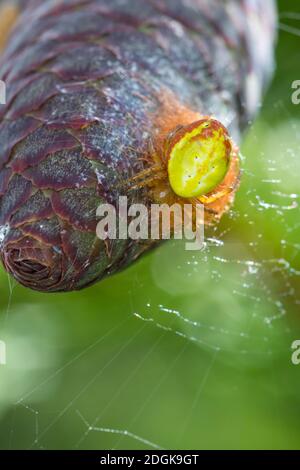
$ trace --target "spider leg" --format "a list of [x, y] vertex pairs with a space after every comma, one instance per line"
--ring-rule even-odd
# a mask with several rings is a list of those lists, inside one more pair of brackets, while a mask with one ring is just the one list
[[13, 27], [17, 20], [20, 13], [19, 8], [10, 1], [6, 1], [0, 8], [0, 51], [4, 49], [8, 38]]
[[162, 161], [161, 157], [157, 151], [157, 150], [154, 145], [152, 138], [150, 140], [149, 138], [148, 149], [149, 155], [151, 159], [154, 163], [155, 165], [162, 166]]
[[226, 188], [226, 189], [219, 191], [208, 196], [203, 195], [198, 198], [198, 201], [205, 205], [206, 204], [210, 204], [215, 202], [221, 198], [233, 192], [233, 188]]

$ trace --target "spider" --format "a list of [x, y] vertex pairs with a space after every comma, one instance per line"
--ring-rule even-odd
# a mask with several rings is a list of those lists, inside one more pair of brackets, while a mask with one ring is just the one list
[[[236, 168], [238, 160], [238, 149], [230, 138], [227, 129], [217, 120], [211, 117], [205, 117], [188, 125], [178, 127], [167, 136], [160, 148], [156, 148], [150, 143], [149, 155], [146, 160], [150, 166], [129, 179], [131, 190], [148, 187], [150, 194], [150, 199], [155, 202], [171, 204], [175, 202], [182, 204], [189, 203], [195, 206], [200, 203], [204, 205], [205, 209], [209, 212], [214, 212], [214, 202], [222, 208], [215, 211], [217, 215], [225, 210], [231, 195], [235, 190], [238, 184], [238, 176]], [[229, 177], [229, 172], [236, 173]], [[211, 205], [211, 209], [206, 207]]]

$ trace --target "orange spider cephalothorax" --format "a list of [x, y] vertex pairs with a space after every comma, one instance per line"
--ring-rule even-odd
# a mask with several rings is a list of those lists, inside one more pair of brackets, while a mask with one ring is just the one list
[[168, 135], [163, 144], [161, 149], [155, 149], [153, 145], [149, 152], [150, 165], [147, 169], [143, 170], [130, 180], [133, 189], [148, 187], [150, 199], [156, 203], [181, 203], [204, 204], [207, 211], [213, 213], [218, 217], [225, 211], [238, 185], [239, 177], [238, 150], [230, 138], [227, 129], [218, 121], [210, 117], [205, 117], [189, 125], [177, 128]]

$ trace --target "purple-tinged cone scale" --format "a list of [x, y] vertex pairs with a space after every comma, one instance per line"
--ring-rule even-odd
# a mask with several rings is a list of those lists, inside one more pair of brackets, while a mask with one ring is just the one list
[[[155, 243], [129, 240], [100, 241], [96, 236], [97, 208], [102, 202], [117, 206], [118, 196], [127, 196], [129, 201], [148, 204], [152, 200], [147, 186], [131, 189], [127, 182], [149, 167], [149, 148], [161, 148], [163, 142], [179, 126], [187, 126], [205, 116], [212, 116], [224, 125], [237, 143], [249, 120], [254, 116], [273, 70], [273, 49], [276, 27], [275, 7], [272, 0], [146, 0], [60, 0], [20, 0], [2, 10], [0, 47], [6, 43], [0, 58], [0, 79], [7, 85], [6, 105], [0, 105], [0, 255], [5, 268], [19, 283], [35, 290], [54, 292], [81, 289], [129, 265]], [[217, 220], [233, 201], [233, 195], [223, 197], [207, 207], [209, 214], [214, 212]], [[239, 174], [236, 163], [229, 171], [225, 185], [234, 183]], [[10, 6], [15, 14], [15, 23], [9, 35], [5, 23], [5, 10], [10, 23], [13, 16]]]

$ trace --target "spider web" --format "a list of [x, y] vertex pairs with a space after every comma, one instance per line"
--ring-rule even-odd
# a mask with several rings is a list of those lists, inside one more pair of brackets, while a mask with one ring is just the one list
[[[9, 281], [9, 292], [3, 273], [1, 289], [1, 337], [7, 344], [7, 366], [0, 368], [0, 448], [158, 449], [298, 447], [300, 433], [296, 410], [300, 403], [297, 393], [300, 373], [291, 363], [291, 343], [300, 337], [299, 312], [300, 241], [299, 196], [300, 153], [299, 108], [291, 105], [291, 80], [299, 79], [284, 61], [279, 63], [278, 74], [259, 119], [251, 124], [242, 149], [243, 178], [234, 207], [223, 219], [219, 226], [206, 232], [206, 247], [200, 252], [185, 252], [183, 242], [173, 241], [165, 244], [125, 272], [81, 293], [49, 296], [29, 292]], [[299, 33], [297, 13], [281, 15], [281, 27], [284, 40], [291, 41]]]

